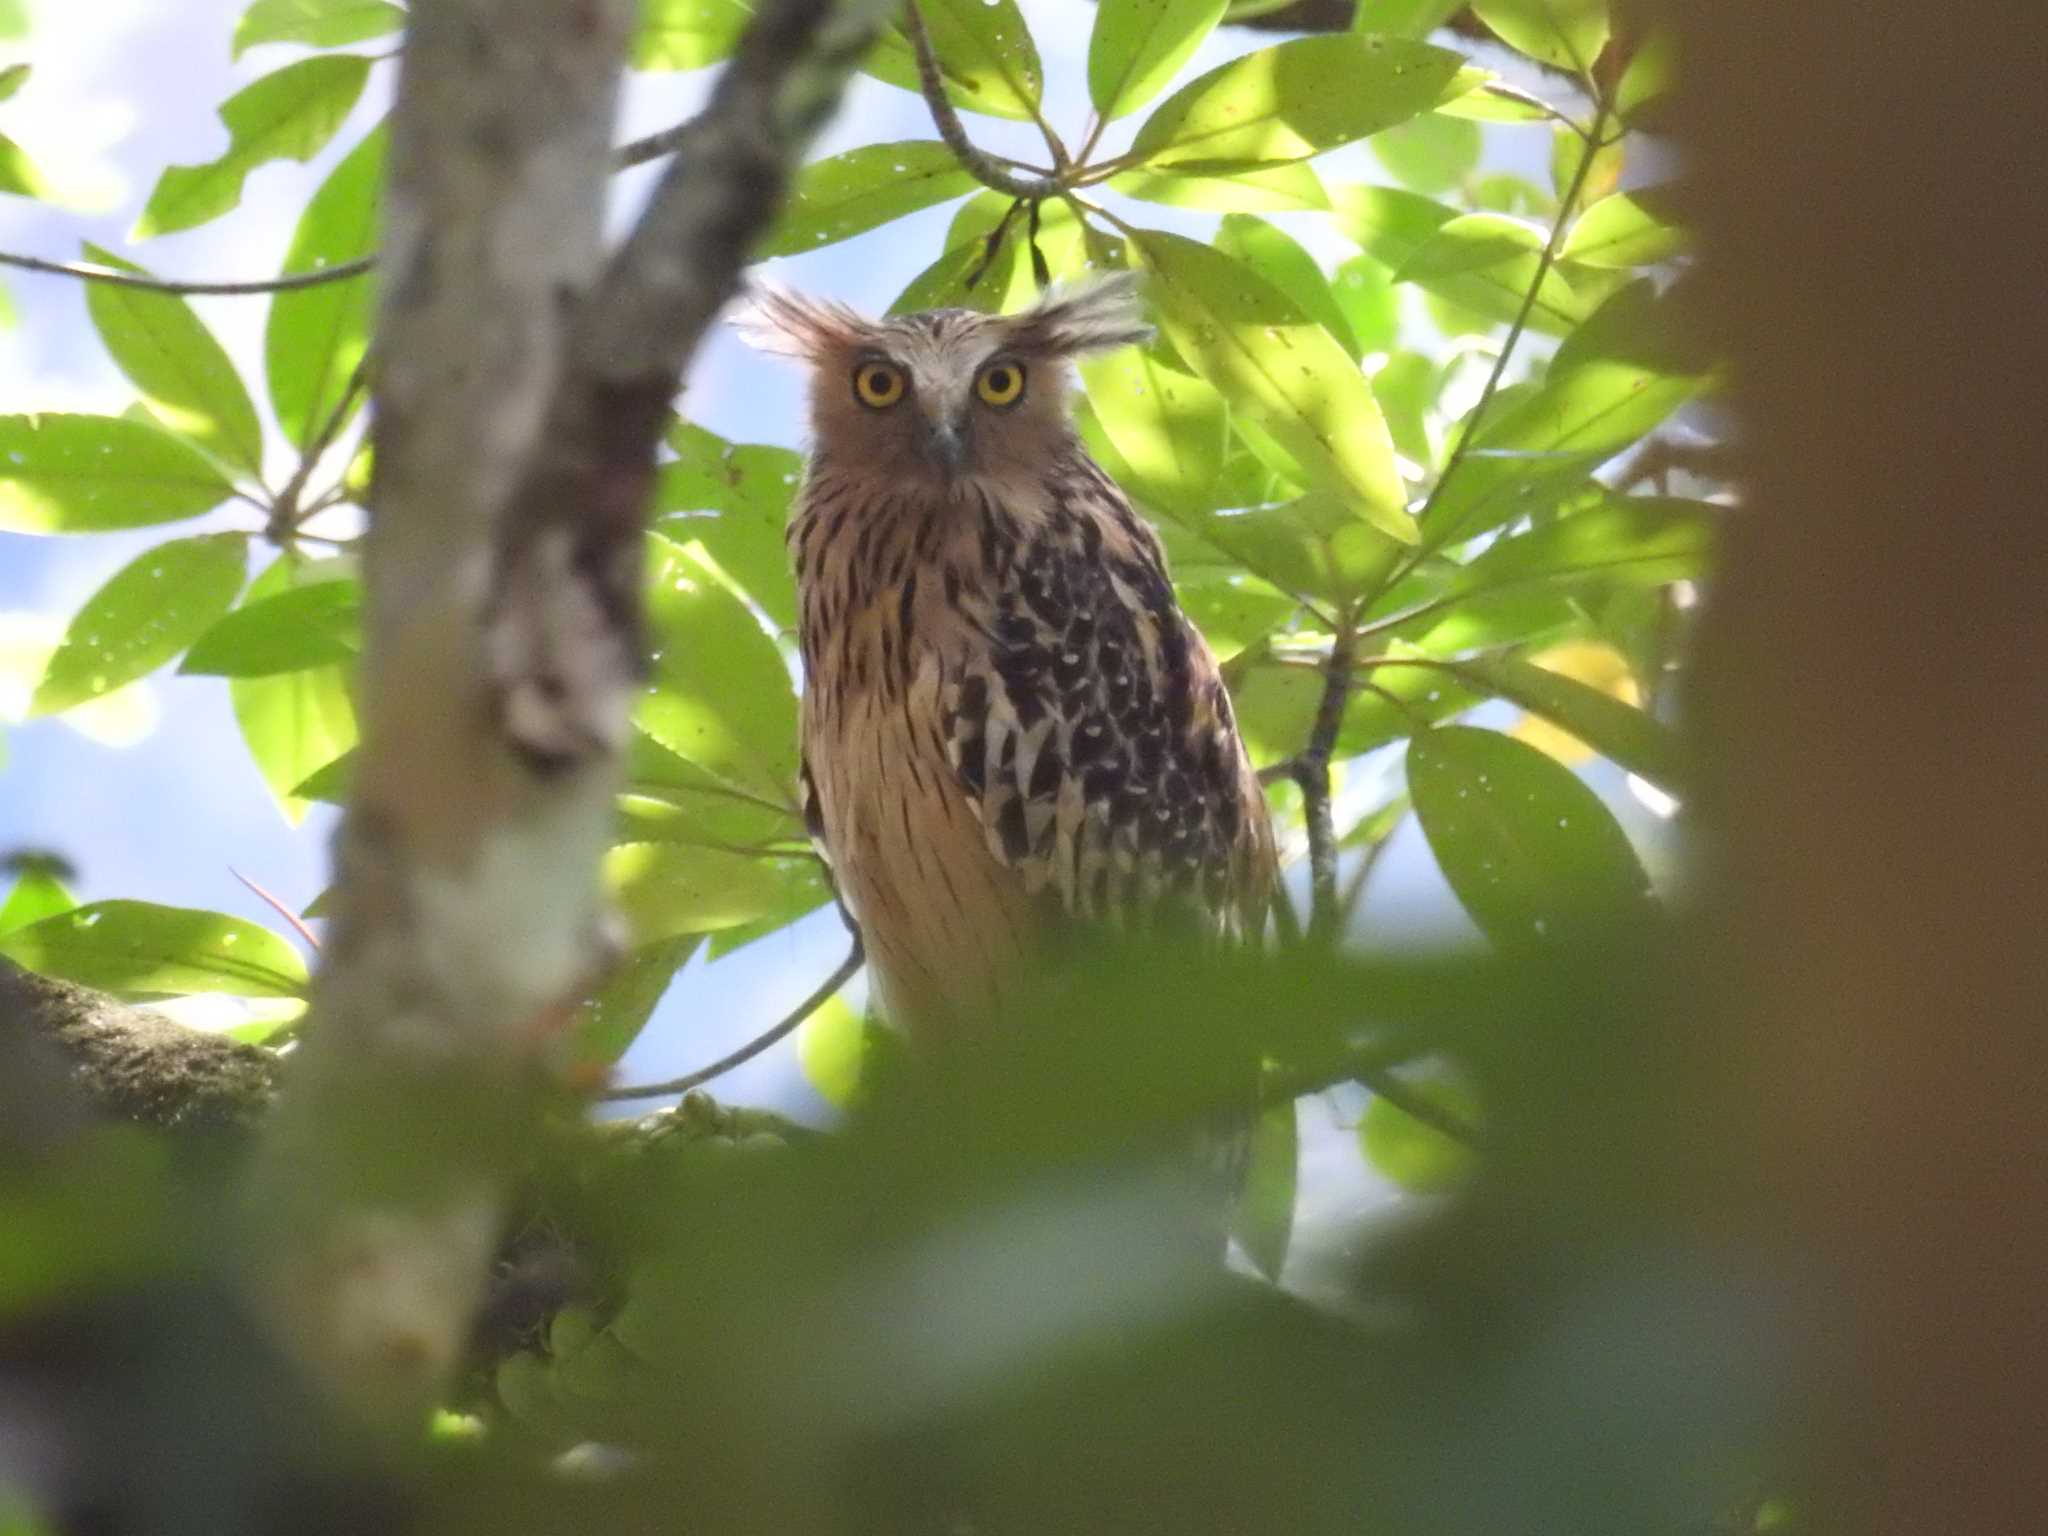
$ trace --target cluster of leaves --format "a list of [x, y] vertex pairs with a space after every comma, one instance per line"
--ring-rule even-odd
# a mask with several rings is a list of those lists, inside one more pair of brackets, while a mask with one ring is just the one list
[[[1703, 575], [1719, 509], [1701, 501], [1621, 492], [1601, 472], [1714, 383], [1714, 367], [1672, 331], [1662, 284], [1686, 246], [1662, 189], [1616, 190], [1630, 133], [1654, 113], [1669, 69], [1662, 47], [1613, 35], [1604, 0], [1484, 0], [1472, 9], [1568, 99], [1554, 106], [1425, 38], [1451, 6], [1363, 0], [1354, 30], [1257, 46], [1169, 91], [1193, 53], [1227, 17], [1225, 0], [1102, 0], [1087, 54], [1092, 119], [1074, 152], [1045, 118], [1041, 61], [1018, 0], [927, 0], [922, 9], [955, 108], [1038, 125], [1058, 192], [1027, 203], [989, 189], [939, 140], [867, 145], [807, 166], [762, 257], [815, 251], [942, 202], [961, 201], [938, 254], [893, 306], [1017, 307], [1047, 283], [1125, 267], [1146, 272], [1160, 336], [1084, 369], [1083, 435], [1167, 537], [1182, 601], [1224, 659], [1254, 757], [1271, 767], [1304, 751], [1333, 651], [1355, 657], [1333, 755], [1409, 743], [1406, 793], [1346, 817], [1344, 842], [1369, 849], [1412, 807], [1455, 894], [1497, 945], [1553, 944], [1648, 896], [1641, 863], [1601, 800], [1550, 754], [1458, 718], [1496, 698], [1553, 723], [1552, 749], [1599, 752], [1675, 796], [1686, 789], [1683, 761], [1654, 712], [1676, 657], [1674, 585]], [[361, 586], [348, 542], [314, 535], [367, 484], [366, 454], [350, 439], [370, 318], [370, 278], [355, 273], [275, 293], [263, 346], [267, 416], [292, 453], [277, 478], [256, 403], [220, 345], [177, 295], [101, 285], [89, 290], [93, 323], [141, 398], [126, 415], [0, 418], [0, 530], [78, 535], [187, 521], [238, 502], [260, 510], [261, 527], [173, 538], [136, 558], [85, 603], [47, 665], [32, 708], [63, 712], [164, 665], [226, 679], [248, 749], [287, 816], [346, 793]], [[634, 929], [634, 954], [587, 1016], [586, 1053], [608, 1062], [628, 1045], [685, 959], [783, 927], [827, 899], [794, 805], [793, 589], [781, 542], [799, 457], [678, 422], [657, 490], [648, 587], [658, 645], [608, 873]], [[235, 30], [234, 51], [287, 44], [312, 50], [222, 104], [230, 147], [211, 164], [166, 169], [142, 211], [137, 238], [198, 225], [232, 210], [251, 168], [320, 151], [349, 116], [378, 57], [351, 48], [399, 32], [401, 8], [358, 0], [256, 0]], [[0, 954], [137, 998], [203, 991], [302, 997], [305, 971], [280, 938], [215, 915], [108, 901], [16, 924]], [[303, 211], [282, 272], [307, 279], [370, 255], [384, 146], [374, 129], [338, 163]], [[728, 54], [747, 6], [651, 0], [634, 55], [641, 69], [696, 69]], [[1553, 140], [1551, 186], [1481, 169], [1486, 127]], [[1364, 142], [1393, 183], [1326, 180], [1317, 157]], [[1144, 204], [1221, 214], [1208, 242], [1133, 221]], [[910, 43], [893, 31], [866, 64], [876, 78], [917, 89]], [[1367, 1149], [1390, 1172], [1413, 1168], [1415, 1150], [1380, 1120]], [[1122, 151], [1103, 148], [1111, 126], [1150, 107]], [[258, 539], [282, 550], [251, 581]]]

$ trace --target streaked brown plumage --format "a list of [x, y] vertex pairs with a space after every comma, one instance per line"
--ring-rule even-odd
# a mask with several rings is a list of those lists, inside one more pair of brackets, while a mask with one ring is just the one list
[[1065, 409], [1073, 355], [1139, 342], [1147, 334], [1127, 278], [1047, 297], [1015, 317], [947, 309], [873, 322], [839, 306], [770, 293], [756, 303], [751, 338], [812, 366], [812, 455], [788, 534], [798, 585], [805, 680], [802, 743], [811, 824], [860, 929], [885, 1012], [923, 1041], [1002, 1012], [1006, 998], [1062, 925], [1078, 920], [1140, 925], [1187, 916], [1219, 935], [1258, 933], [1274, 868], [1270, 824], [1212, 653], [1176, 605], [1159, 540], [1081, 445]]

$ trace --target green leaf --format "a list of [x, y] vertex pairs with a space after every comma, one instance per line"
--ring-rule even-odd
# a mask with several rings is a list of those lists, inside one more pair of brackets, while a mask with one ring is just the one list
[[1469, 597], [1526, 585], [1598, 580], [1632, 586], [1658, 586], [1703, 575], [1709, 567], [1722, 511], [1709, 504], [1677, 498], [1605, 496], [1600, 502], [1500, 540], [1460, 570], [1447, 592], [1452, 597]]
[[21, 146], [5, 135], [0, 135], [0, 192], [51, 202], [61, 201], [59, 191]]
[[1428, 531], [1440, 543], [1468, 538], [1531, 510], [1545, 491], [1585, 474], [1655, 428], [1703, 387], [1701, 376], [1668, 374], [1629, 363], [1595, 358], [1517, 398], [1474, 428], [1467, 457], [1438, 495]]
[[1424, 37], [1443, 24], [1464, 5], [1464, 0], [1359, 0], [1353, 19], [1353, 29], [1358, 32], [1379, 33], [1416, 38]]
[[1463, 61], [1458, 55], [1404, 38], [1336, 34], [1296, 39], [1247, 54], [1201, 76], [1163, 102], [1140, 127], [1129, 152], [1134, 160], [1160, 166], [1183, 160], [1271, 162], [1307, 158], [1367, 136], [1432, 107]]
[[277, 159], [309, 160], [326, 145], [353, 108], [367, 79], [371, 60], [357, 55], [325, 55], [299, 61], [261, 78], [234, 94], [218, 110], [231, 138], [229, 147], [220, 158], [206, 164], [173, 166], [163, 172], [130, 237], [138, 240], [203, 224], [238, 206], [247, 174], [262, 165]]
[[54, 714], [101, 696], [148, 673], [180, 653], [231, 606], [245, 578], [247, 535], [225, 532], [171, 541], [144, 552], [119, 570], [83, 604], [48, 663], [30, 706], [30, 715]]
[[77, 907], [77, 900], [54, 867], [19, 867], [27, 861], [15, 860], [20, 871], [4, 904], [0, 904], [0, 935], [4, 935]]
[[292, 43], [318, 48], [341, 47], [402, 30], [407, 16], [401, 7], [379, 0], [254, 0], [238, 21], [232, 39], [232, 57], [239, 59], [248, 48], [270, 43]]
[[1170, 365], [1157, 345], [1117, 349], [1082, 360], [1081, 374], [1097, 420], [1131, 470], [1146, 500], [1158, 505], [1197, 511], [1211, 510], [1208, 496], [1221, 470], [1228, 437], [1228, 410], [1222, 395], [1203, 380]]
[[361, 585], [353, 579], [329, 579], [283, 591], [267, 598], [251, 601], [217, 619], [194, 643], [179, 668], [180, 673], [244, 678], [272, 676], [304, 669], [351, 662], [360, 650]]
[[[373, 304], [372, 277], [366, 274], [282, 292], [272, 300], [264, 337], [265, 370], [272, 408], [285, 435], [295, 446], [306, 447], [341, 402], [348, 383], [366, 351]], [[386, 135], [381, 128], [371, 133], [335, 167], [302, 212], [282, 269], [287, 275], [331, 268], [372, 253], [376, 237]]]
[[1227, 398], [1235, 401], [1372, 526], [1402, 543], [1416, 540], [1386, 428], [1367, 382], [1340, 345], [1283, 292], [1241, 262], [1198, 242], [1154, 230], [1132, 236], [1154, 278], [1151, 288], [1163, 328], [1178, 352]]
[[805, 1079], [826, 1102], [840, 1109], [850, 1108], [860, 1095], [862, 1071], [868, 1051], [866, 1021], [850, 1007], [842, 995], [835, 994], [804, 1021], [797, 1035], [797, 1057]]
[[1400, 332], [1400, 300], [1387, 268], [1370, 256], [1360, 255], [1341, 264], [1329, 278], [1330, 289], [1361, 355], [1393, 350]]
[[[1446, 1193], [1464, 1182], [1477, 1165], [1473, 1150], [1409, 1114], [1390, 1100], [1375, 1094], [1357, 1128], [1361, 1151], [1370, 1166], [1407, 1193], [1425, 1195]], [[1452, 1078], [1440, 1077], [1403, 1077], [1403, 1087], [1469, 1124], [1477, 1107], [1469, 1090]]]
[[1436, 365], [1424, 354], [1406, 351], [1394, 353], [1370, 380], [1397, 450], [1418, 465], [1426, 467], [1435, 462], [1435, 446], [1429, 433], [1428, 412], [1438, 376]]
[[1260, 1273], [1277, 1284], [1291, 1241], [1296, 1200], [1299, 1153], [1296, 1103], [1291, 1100], [1267, 1108], [1253, 1124], [1245, 1182], [1232, 1215], [1231, 1233]]
[[1483, 146], [1483, 133], [1475, 122], [1437, 112], [1421, 114], [1374, 135], [1369, 144], [1377, 158], [1402, 184], [1422, 193], [1445, 193], [1461, 185], [1478, 166]]
[[[1500, 214], [1481, 212], [1451, 218], [1397, 265], [1394, 275], [1395, 282], [1414, 282], [1489, 319], [1509, 323], [1521, 312], [1527, 292], [1536, 282], [1547, 232], [1529, 223]], [[1562, 335], [1585, 318], [1588, 308], [1553, 264], [1544, 274], [1526, 324], [1531, 330]]]
[[868, 145], [804, 166], [777, 224], [756, 253], [757, 259], [812, 250], [853, 236], [904, 215], [971, 192], [978, 184], [945, 144], [937, 141], [916, 140]]
[[1183, 610], [1202, 633], [1219, 663], [1226, 662], [1266, 636], [1298, 610], [1296, 599], [1255, 578], [1240, 576], [1197, 578], [1184, 576], [1175, 585]]
[[31, 72], [31, 66], [24, 62], [18, 62], [0, 69], [0, 102], [11, 99], [27, 81]]
[[701, 934], [676, 934], [635, 949], [612, 971], [602, 988], [579, 1008], [572, 1030], [574, 1060], [579, 1062], [608, 1065], [617, 1061], [639, 1036], [678, 972], [702, 944]]
[[[272, 676], [234, 677], [229, 680], [230, 700], [247, 747], [287, 821], [297, 825], [310, 807], [310, 801], [294, 792], [318, 771], [347, 753], [357, 742], [357, 728], [349, 686], [350, 667], [330, 664]], [[288, 555], [273, 562], [251, 583], [244, 610], [297, 587], [334, 583], [336, 570], [353, 572], [350, 561], [307, 562]]]
[[[919, 0], [919, 6], [949, 98], [957, 107], [999, 117], [1028, 120], [1035, 115], [1041, 98], [1043, 73], [1036, 47], [1017, 0]], [[920, 89], [914, 53], [899, 24], [888, 28], [864, 67], [877, 78], [914, 92]]]
[[1616, 87], [1615, 108], [1630, 125], [1656, 129], [1663, 109], [1668, 102], [1678, 77], [1675, 41], [1669, 29], [1659, 28], [1652, 31], [1637, 47]]
[[1249, 215], [1232, 213], [1222, 219], [1215, 237], [1216, 248], [1242, 261], [1296, 301], [1311, 320], [1325, 328], [1355, 361], [1360, 357], [1360, 346], [1316, 259], [1294, 239], [1269, 222]]
[[1407, 780], [1418, 819], [1446, 880], [1468, 913], [1494, 943], [1506, 949], [1597, 938], [1612, 940], [1616, 920], [1641, 921], [1652, 909], [1648, 878], [1627, 836], [1598, 795], [1572, 772], [1545, 754], [1496, 731], [1445, 725], [1417, 735], [1408, 751]]
[[635, 714], [640, 726], [661, 745], [728, 784], [771, 804], [792, 804], [797, 767], [795, 698], [779, 651], [744, 606], [714, 578], [688, 548], [660, 535], [649, 535], [649, 617], [656, 639], [653, 685]]
[[1676, 734], [1648, 713], [1573, 678], [1515, 657], [1478, 658], [1448, 666], [1453, 676], [1548, 720], [1616, 764], [1682, 798], [1688, 786], [1685, 757]]
[[722, 60], [730, 54], [754, 12], [747, 0], [644, 0], [632, 54], [633, 67], [644, 70], [692, 70]]
[[75, 908], [0, 937], [0, 954], [34, 972], [131, 997], [216, 992], [252, 997], [305, 997], [308, 978], [302, 958], [289, 944], [265, 928], [223, 914], [133, 901], [106, 901]]
[[785, 908], [793, 881], [801, 878], [808, 860], [765, 857], [673, 842], [633, 842], [613, 847], [605, 856], [605, 873], [636, 946], [679, 934], [699, 934], [739, 925]]
[[1471, 10], [1499, 37], [1512, 48], [1541, 63], [1588, 78], [1595, 63], [1610, 35], [1606, 0], [1473, 0]]
[[1445, 225], [1460, 216], [1457, 210], [1420, 194], [1389, 187], [1362, 184], [1340, 183], [1326, 186], [1332, 203], [1334, 226], [1389, 270], [1399, 268]]
[[1104, 120], [1113, 120], [1146, 104], [1169, 82], [1222, 18], [1227, 0], [1101, 0], [1088, 46], [1087, 77], [1091, 102]]
[[677, 420], [666, 436], [677, 457], [660, 468], [652, 507], [661, 515], [660, 530], [679, 541], [698, 540], [720, 567], [783, 629], [794, 629], [796, 619], [795, 591], [785, 539], [790, 506], [801, 480], [804, 462], [798, 453], [778, 446], [733, 443], [689, 422]]
[[[250, 477], [261, 479], [262, 437], [254, 407], [226, 352], [181, 296], [106, 283], [85, 284], [88, 312], [115, 362], [142, 393], [156, 418], [172, 430], [195, 441]], [[89, 242], [83, 249], [88, 260], [119, 270], [141, 273], [143, 269]]]
[[1243, 161], [1176, 161], [1169, 171], [1139, 170], [1120, 173], [1104, 183], [1112, 190], [1132, 198], [1172, 206], [1231, 212], [1325, 210], [1330, 205], [1320, 179], [1306, 161], [1291, 161], [1247, 166]]
[[1670, 198], [1667, 189], [1645, 188], [1629, 193], [1615, 193], [1589, 205], [1571, 228], [1560, 251], [1560, 258], [1598, 267], [1629, 268], [1659, 264], [1681, 253], [1688, 243], [1685, 231], [1669, 218]]
[[229, 497], [233, 488], [204, 453], [174, 435], [150, 424], [107, 416], [48, 414], [0, 417], [0, 530], [30, 534], [98, 532], [178, 521], [205, 512]]

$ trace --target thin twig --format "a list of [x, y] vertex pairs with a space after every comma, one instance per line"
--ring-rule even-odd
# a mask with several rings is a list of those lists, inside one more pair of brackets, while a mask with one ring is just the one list
[[1481, 1138], [1477, 1129], [1461, 1117], [1412, 1087], [1389, 1070], [1360, 1073], [1357, 1080], [1374, 1093], [1413, 1119], [1451, 1140], [1469, 1148], [1478, 1148]]
[[1330, 796], [1330, 762], [1353, 681], [1352, 673], [1355, 639], [1348, 623], [1338, 627], [1325, 668], [1325, 684], [1307, 745], [1292, 761], [1292, 772], [1302, 795], [1309, 850], [1312, 903], [1307, 933], [1310, 943], [1327, 946], [1336, 939], [1340, 917], [1336, 884], [1336, 851]]
[[856, 931], [851, 949], [837, 969], [784, 1019], [729, 1054], [700, 1069], [665, 1082], [605, 1090], [600, 1096], [606, 1102], [681, 1094], [716, 1079], [757, 1056], [797, 1029], [849, 981], [864, 961], [863, 946]]
[[916, 0], [906, 0], [904, 25], [916, 55], [921, 91], [939, 134], [961, 164], [985, 186], [1018, 200], [1037, 201], [1059, 194], [1062, 185], [1056, 177], [1026, 178], [1013, 175], [991, 156], [973, 144], [947, 96], [941, 72]]
[[303, 920], [289, 909], [279, 898], [256, 882], [230, 866], [229, 871], [235, 878], [272, 908], [283, 920], [289, 924], [314, 951], [318, 952], [321, 948], [320, 942]]
[[1585, 137], [1584, 148], [1540, 254], [1538, 264], [1481, 393], [1450, 456], [1415, 519], [1425, 536], [1405, 565], [1387, 580], [1389, 589], [1449, 542], [1452, 530], [1433, 531], [1427, 523], [1456, 474], [1470, 454], [1475, 439], [1485, 424], [1486, 413], [1502, 384], [1507, 367], [1523, 335], [1542, 288], [1556, 262], [1573, 211], [1584, 188], [1600, 148], [1610, 109], [1604, 95], [1596, 106], [1595, 118]]
[[368, 359], [367, 353], [356, 364], [330, 411], [303, 450], [295, 470], [274, 501], [265, 533], [273, 543], [282, 543], [297, 534], [299, 525], [322, 508], [317, 500], [312, 507], [302, 509], [299, 504], [314, 469], [338, 436], [366, 383]]
[[[377, 260], [374, 254], [317, 270], [263, 279], [209, 281], [172, 279], [84, 262], [63, 261], [0, 250], [0, 265], [106, 285], [190, 296], [255, 296], [317, 286], [361, 275], [373, 269]], [[629, 169], [669, 155], [685, 141], [691, 124], [686, 121], [626, 143], [613, 152], [613, 170]]]
[[362, 275], [374, 268], [376, 257], [371, 255], [308, 272], [282, 275], [264, 280], [196, 281], [169, 279], [112, 268], [93, 263], [60, 261], [0, 250], [0, 265], [108, 285], [181, 295], [242, 296], [268, 294], [316, 286]]

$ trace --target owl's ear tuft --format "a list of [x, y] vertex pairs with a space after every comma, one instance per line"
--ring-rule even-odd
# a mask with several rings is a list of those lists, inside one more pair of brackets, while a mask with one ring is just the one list
[[745, 292], [730, 321], [737, 333], [749, 346], [766, 353], [815, 362], [849, 346], [867, 329], [867, 323], [855, 310], [834, 301], [813, 299], [767, 285], [752, 285]]
[[1146, 342], [1154, 332], [1145, 321], [1137, 274], [1123, 271], [1080, 286], [1050, 288], [1034, 307], [1014, 318], [1013, 340], [1020, 349], [1061, 355], [1096, 352]]

